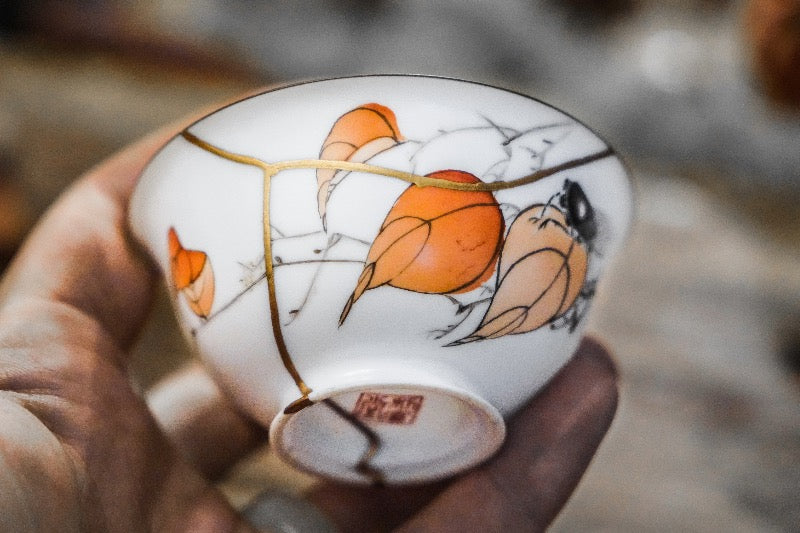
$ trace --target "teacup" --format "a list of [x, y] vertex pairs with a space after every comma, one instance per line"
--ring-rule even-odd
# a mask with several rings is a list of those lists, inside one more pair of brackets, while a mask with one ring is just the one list
[[490, 458], [505, 439], [505, 419], [528, 400], [563, 366], [577, 348], [599, 277], [622, 243], [631, 218], [631, 188], [625, 167], [610, 146], [574, 118], [530, 97], [476, 83], [432, 77], [387, 75], [336, 79], [294, 85], [247, 98], [199, 120], [169, 142], [145, 169], [130, 205], [130, 226], [164, 271], [181, 325], [188, 339], [238, 406], [270, 430], [270, 441], [279, 455], [301, 469], [350, 482], [414, 483], [446, 477]]

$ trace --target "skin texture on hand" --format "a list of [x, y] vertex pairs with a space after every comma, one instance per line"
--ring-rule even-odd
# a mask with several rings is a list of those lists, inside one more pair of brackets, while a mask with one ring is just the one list
[[[166, 531], [219, 532], [252, 531], [213, 486], [213, 480], [265, 438], [264, 432], [235, 410], [201, 368], [193, 367], [159, 386], [152, 412], [131, 381], [127, 368], [129, 351], [149, 311], [158, 273], [131, 241], [125, 227], [127, 201], [142, 167], [177, 129], [171, 128], [141, 141], [89, 172], [59, 199], [37, 226], [0, 283], [0, 532], [107, 531], [117, 532]], [[308, 497], [345, 531], [388, 530], [398, 526], [405, 531], [538, 530], [550, 523], [569, 497], [611, 422], [616, 405], [616, 373], [606, 350], [595, 341], [585, 341], [576, 356], [528, 406], [510, 421], [507, 441], [497, 457], [456, 479], [421, 487], [370, 489], [322, 484]]]
[[[126, 201], [144, 163], [167, 138], [162, 134], [148, 139], [91, 172], [61, 198], [39, 224], [15, 260], [0, 287], [0, 423], [0, 456], [6, 467], [3, 494], [14, 495], [10, 501], [0, 497], [2, 527], [15, 531], [180, 531], [243, 531], [244, 525], [220, 495], [172, 446], [131, 384], [126, 368], [128, 351], [149, 311], [156, 274], [130, 243], [125, 230]], [[10, 436], [5, 429], [10, 426], [19, 428]]]

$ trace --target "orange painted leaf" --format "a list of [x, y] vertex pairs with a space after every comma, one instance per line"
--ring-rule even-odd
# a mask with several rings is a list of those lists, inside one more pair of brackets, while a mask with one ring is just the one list
[[[374, 103], [369, 103], [349, 111], [337, 119], [322, 146], [319, 158], [323, 160], [344, 161], [363, 163], [379, 153], [395, 145], [402, 140], [394, 113], [387, 107]], [[318, 211], [324, 221], [328, 198], [335, 187], [348, 172], [332, 169], [322, 168], [317, 170], [318, 194]]]
[[195, 314], [204, 318], [208, 317], [213, 303], [214, 291], [214, 277], [210, 262], [206, 253], [195, 250], [188, 250], [183, 247], [174, 228], [170, 228], [168, 232], [168, 242], [172, 280], [174, 288], [183, 294], [189, 306]]
[[510, 334], [519, 334], [535, 330], [563, 315], [575, 302], [586, 279], [588, 255], [584, 244], [576, 240], [568, 229], [565, 217], [561, 210], [551, 205], [535, 205], [520, 213], [511, 225], [499, 262], [497, 288], [489, 307], [479, 326], [473, 334], [451, 344], [460, 344], [482, 339], [495, 338]]
[[[493, 274], [504, 229], [504, 222], [498, 203], [490, 192], [459, 191], [412, 185], [401, 194], [388, 214], [368, 253], [364, 270], [340, 318], [341, 325], [354, 304], [366, 290], [385, 285], [422, 293], [449, 294], [465, 292], [477, 288]], [[479, 183], [478, 179], [469, 173], [453, 170], [431, 173], [431, 177], [465, 183]]]

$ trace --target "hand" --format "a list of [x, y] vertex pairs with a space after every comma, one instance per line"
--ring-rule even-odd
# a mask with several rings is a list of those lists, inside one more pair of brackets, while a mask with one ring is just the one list
[[[253, 531], [213, 486], [213, 480], [265, 438], [264, 432], [231, 406], [200, 367], [194, 367], [160, 385], [161, 398], [170, 398], [170, 408], [158, 416], [149, 409], [127, 373], [128, 352], [147, 315], [158, 274], [130, 240], [125, 229], [127, 199], [144, 164], [170, 136], [174, 128], [141, 141], [90, 172], [61, 197], [33, 231], [0, 284], [0, 531], [192, 531]], [[561, 509], [583, 473], [613, 418], [617, 400], [616, 373], [607, 352], [596, 341], [586, 340], [574, 358], [540, 395], [510, 421], [507, 442], [495, 458], [459, 478], [422, 487], [372, 489], [323, 484], [307, 497], [345, 531], [400, 529], [417, 531], [536, 530], [545, 528]]]

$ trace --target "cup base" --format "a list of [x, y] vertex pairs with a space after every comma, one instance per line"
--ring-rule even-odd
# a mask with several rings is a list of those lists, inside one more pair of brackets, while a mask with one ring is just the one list
[[438, 385], [401, 385], [393, 384], [355, 387], [327, 391], [325, 395], [313, 398], [314, 404], [293, 414], [279, 414], [270, 426], [270, 442], [280, 457], [302, 470], [346, 482], [399, 484], [420, 483], [444, 478], [478, 464], [494, 454], [505, 438], [505, 425], [502, 417], [496, 409], [473, 393], [457, 388]]

